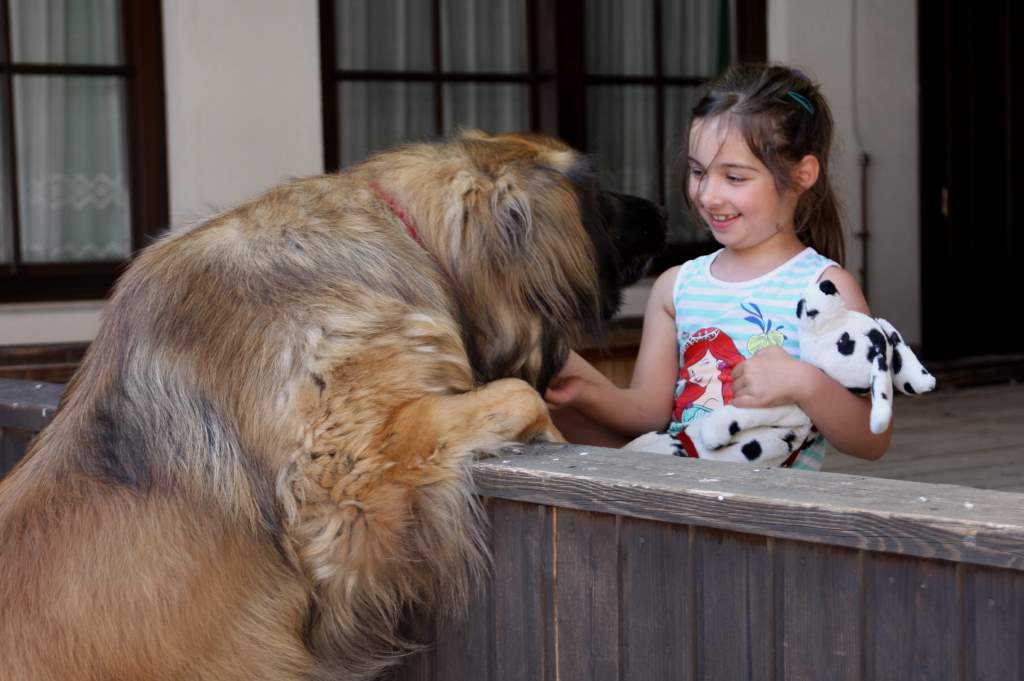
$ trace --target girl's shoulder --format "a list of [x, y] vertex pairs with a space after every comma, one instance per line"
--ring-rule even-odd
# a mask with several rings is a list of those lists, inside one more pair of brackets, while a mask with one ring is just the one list
[[833, 261], [830, 266], [826, 267], [821, 273], [817, 281], [829, 280], [834, 284], [842, 300], [848, 309], [869, 315], [869, 309], [859, 282], [854, 276]]
[[710, 265], [723, 249], [719, 249], [714, 252], [699, 256], [686, 261], [671, 269], [675, 274], [673, 279], [678, 283], [683, 283], [687, 280], [706, 274], [710, 271]]
[[674, 294], [677, 282], [682, 265], [676, 265], [666, 270], [656, 278], [651, 290], [651, 298], [656, 299], [664, 306], [671, 305], [674, 298]]

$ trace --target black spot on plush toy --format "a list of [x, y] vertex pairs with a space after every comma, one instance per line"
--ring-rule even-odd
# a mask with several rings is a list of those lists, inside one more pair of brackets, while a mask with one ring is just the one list
[[[889, 322], [847, 309], [832, 281], [824, 280], [809, 287], [798, 307], [800, 358], [821, 369], [835, 380], [855, 393], [871, 395], [870, 429], [874, 433], [883, 433], [891, 422], [893, 386], [905, 394], [913, 395], [931, 391], [935, 386], [935, 378], [928, 372]], [[806, 414], [795, 405], [758, 409], [727, 405], [691, 424], [686, 430], [701, 458], [729, 461], [755, 461], [768, 465], [784, 462], [796, 448], [813, 439], [812, 425]]]

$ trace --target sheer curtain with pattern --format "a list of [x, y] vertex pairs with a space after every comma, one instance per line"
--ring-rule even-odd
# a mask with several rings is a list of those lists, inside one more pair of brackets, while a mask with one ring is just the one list
[[[4, 102], [4, 124], [13, 116], [14, 149], [4, 149], [4, 249], [0, 251], [0, 260], [11, 262], [15, 228], [19, 231], [20, 261], [27, 264], [122, 261], [132, 253], [124, 80], [118, 73], [123, 64], [120, 26], [121, 12], [119, 0], [7, 0], [8, 22], [5, 76], [11, 79], [12, 102]], [[13, 220], [12, 177], [17, 188], [17, 220]]]

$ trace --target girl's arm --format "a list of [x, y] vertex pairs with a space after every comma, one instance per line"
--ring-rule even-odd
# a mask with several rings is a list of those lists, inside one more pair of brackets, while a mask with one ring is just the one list
[[665, 272], [655, 282], [646, 307], [640, 347], [630, 387], [621, 389], [576, 353], [571, 353], [568, 361], [545, 395], [545, 399], [556, 408], [570, 407], [597, 424], [628, 438], [647, 432], [664, 428], [671, 417], [674, 387], [678, 370], [678, 354], [672, 294], [678, 266]]
[[[852, 456], [865, 459], [878, 459], [887, 451], [891, 440], [892, 422], [886, 431], [877, 435], [871, 432], [869, 426], [871, 404], [869, 399], [856, 396], [818, 368], [794, 358], [780, 348], [768, 348], [736, 366], [732, 373], [734, 399], [731, 403], [738, 407], [765, 407], [796, 403], [808, 416], [825, 438], [840, 451]], [[839, 268], [831, 268], [823, 275], [834, 282], [844, 302], [849, 309], [869, 314], [868, 306], [856, 280], [847, 272]]]

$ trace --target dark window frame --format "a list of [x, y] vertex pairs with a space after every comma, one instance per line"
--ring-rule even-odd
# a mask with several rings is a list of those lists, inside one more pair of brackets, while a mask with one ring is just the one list
[[529, 33], [527, 54], [528, 62], [526, 72], [472, 72], [446, 71], [442, 69], [441, 22], [441, 0], [431, 0], [433, 69], [421, 71], [342, 69], [336, 67], [335, 4], [333, 0], [320, 0], [321, 54], [321, 69], [323, 96], [324, 161], [326, 170], [332, 172], [339, 169], [341, 154], [338, 126], [339, 107], [338, 84], [343, 81], [427, 82], [434, 84], [434, 120], [435, 134], [440, 135], [443, 131], [443, 83], [500, 83], [526, 85], [529, 89], [529, 124], [531, 129], [538, 129], [540, 118], [538, 91], [542, 83], [552, 75], [541, 73], [538, 67], [534, 36], [537, 26], [537, 5], [546, 0], [526, 0], [526, 22]]
[[[335, 0], [320, 0], [321, 52], [324, 132], [324, 161], [327, 172], [338, 171], [340, 166], [339, 113], [337, 85], [341, 80], [371, 80], [453, 82], [523, 82], [530, 86], [530, 129], [555, 135], [577, 149], [587, 152], [587, 86], [604, 84], [647, 84], [656, 86], [658, 126], [657, 147], [659, 155], [664, 153], [664, 88], [679, 85], [698, 85], [704, 80], [693, 77], [663, 76], [660, 31], [656, 31], [656, 73], [652, 76], [611, 76], [587, 74], [585, 44], [585, 0], [526, 0], [529, 69], [527, 74], [447, 73], [441, 71], [440, 46], [440, 0], [432, 0], [435, 68], [430, 72], [374, 71], [347, 71], [336, 68]], [[740, 62], [764, 62], [767, 56], [767, 19], [766, 0], [735, 0], [730, 6], [736, 39], [733, 53]], [[660, 270], [718, 248], [714, 242], [680, 242], [671, 244], [653, 267]], [[441, 87], [435, 87], [435, 129], [443, 131]], [[663, 202], [670, 178], [660, 177], [660, 194]], [[655, 22], [660, 17], [662, 0], [654, 0]], [[658, 158], [659, 174], [664, 168], [663, 158]]]
[[4, 131], [9, 147], [8, 157], [2, 161], [11, 167], [9, 190], [11, 194], [14, 238], [14, 263], [0, 263], [0, 302], [32, 302], [105, 298], [128, 262], [55, 263], [39, 264], [21, 264], [15, 135], [15, 119], [12, 84], [14, 75], [35, 74], [117, 76], [125, 80], [131, 231], [133, 254], [141, 249], [169, 225], [166, 117], [165, 112], [161, 0], [121, 0], [124, 64], [112, 66], [66, 65], [47, 65], [11, 62], [10, 57], [10, 35], [7, 0], [0, 0], [0, 25], [4, 38], [5, 60], [0, 66], [0, 87], [4, 88], [9, 113]]

